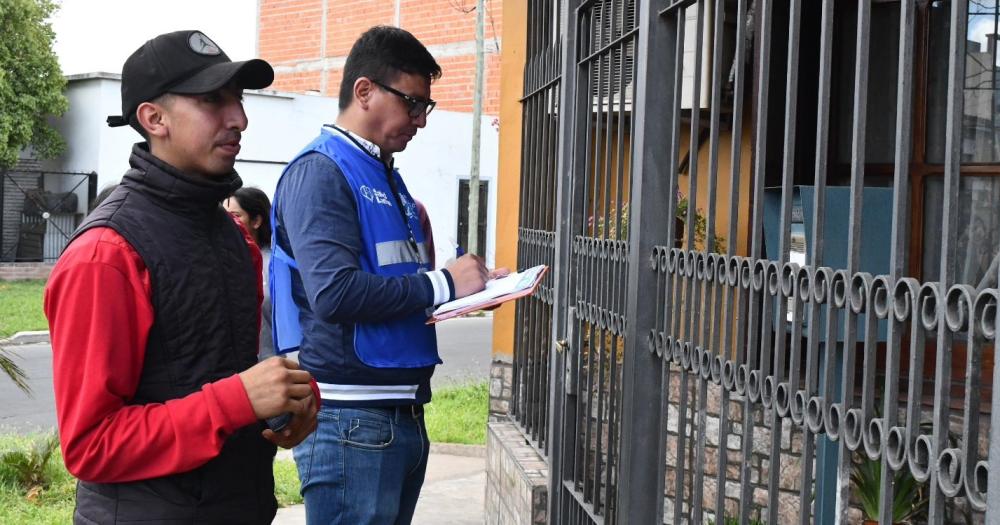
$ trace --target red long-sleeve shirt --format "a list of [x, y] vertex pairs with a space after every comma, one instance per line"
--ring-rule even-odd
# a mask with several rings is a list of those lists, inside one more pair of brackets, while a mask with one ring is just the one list
[[[114, 229], [93, 227], [71, 243], [57, 263], [46, 286], [44, 310], [49, 321], [53, 358], [55, 399], [62, 450], [67, 468], [77, 478], [92, 482], [123, 482], [151, 478], [193, 470], [218, 455], [227, 437], [237, 429], [258, 421], [238, 374], [215, 382], [185, 397], [163, 403], [126, 405], [136, 392], [143, 367], [147, 338], [154, 319], [150, 274], [136, 251]], [[261, 260], [258, 249], [250, 250], [260, 277]], [[262, 294], [258, 281], [258, 306]]]

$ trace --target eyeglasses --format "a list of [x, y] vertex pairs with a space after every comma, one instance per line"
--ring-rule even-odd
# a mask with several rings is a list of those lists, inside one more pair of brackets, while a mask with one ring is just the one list
[[403, 99], [408, 105], [408, 113], [410, 117], [414, 118], [418, 117], [422, 114], [429, 115], [437, 103], [433, 100], [417, 98], [406, 94], [391, 87], [377, 80], [372, 79], [372, 82], [387, 91]]

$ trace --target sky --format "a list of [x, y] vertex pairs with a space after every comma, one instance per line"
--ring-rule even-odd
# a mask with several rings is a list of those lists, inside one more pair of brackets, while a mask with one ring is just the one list
[[55, 0], [61, 6], [51, 19], [52, 27], [56, 34], [55, 50], [64, 74], [77, 74], [101, 71], [119, 73], [126, 58], [147, 40], [161, 33], [185, 29], [199, 29], [215, 41], [232, 60], [244, 60], [255, 56], [258, 0]]

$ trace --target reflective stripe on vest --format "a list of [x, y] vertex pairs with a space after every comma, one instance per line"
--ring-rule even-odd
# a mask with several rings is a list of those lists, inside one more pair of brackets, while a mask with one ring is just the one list
[[[325, 128], [323, 133], [294, 158], [290, 165], [304, 155], [314, 152], [321, 153], [337, 164], [354, 195], [363, 245], [360, 260], [361, 271], [386, 277], [395, 277], [425, 272], [429, 269], [429, 256], [416, 206], [398, 173], [389, 170], [378, 160], [363, 152], [347, 139]], [[434, 328], [425, 324], [427, 314], [422, 310], [406, 316], [383, 322], [355, 323], [354, 348], [357, 358], [367, 366], [379, 368], [419, 368], [440, 364]], [[276, 244], [271, 263], [271, 279], [273, 331], [276, 351], [292, 352], [301, 345], [302, 335], [298, 320], [299, 313], [292, 297], [292, 270], [298, 270], [295, 261]], [[393, 177], [399, 193], [397, 202], [387, 176]], [[272, 216], [272, 229], [277, 227], [277, 221]], [[404, 213], [400, 213], [398, 203], [402, 204]], [[279, 206], [275, 201], [272, 212]], [[404, 215], [409, 224], [402, 223]]]

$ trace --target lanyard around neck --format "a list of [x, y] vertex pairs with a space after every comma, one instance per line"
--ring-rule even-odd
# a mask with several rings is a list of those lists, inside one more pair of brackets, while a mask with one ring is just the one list
[[386, 178], [391, 190], [402, 220], [407, 229], [408, 235], [408, 241], [412, 250], [417, 258], [421, 263], [425, 262], [421, 255], [408, 217], [406, 211], [403, 206], [402, 199], [396, 183], [393, 171], [393, 161], [387, 163], [366, 148], [349, 132], [338, 126], [331, 124], [327, 124], [326, 126], [339, 132], [366, 154], [378, 162], [383, 166]]

